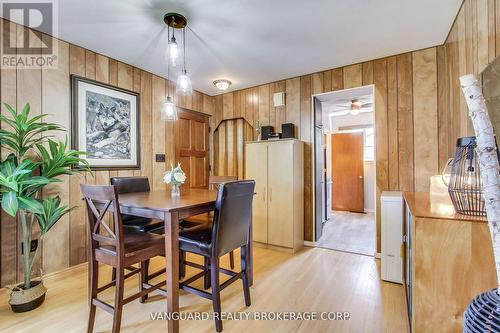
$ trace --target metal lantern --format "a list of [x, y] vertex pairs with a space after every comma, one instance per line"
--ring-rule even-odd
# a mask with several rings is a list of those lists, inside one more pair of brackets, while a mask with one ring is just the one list
[[457, 140], [455, 156], [452, 162], [450, 180], [448, 189], [451, 199], [456, 211], [461, 214], [470, 215], [485, 216], [486, 214], [479, 167], [479, 160], [476, 151], [476, 137], [464, 137]]

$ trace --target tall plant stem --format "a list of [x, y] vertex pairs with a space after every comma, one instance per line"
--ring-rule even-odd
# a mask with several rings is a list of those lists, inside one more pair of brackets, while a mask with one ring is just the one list
[[472, 121], [477, 140], [477, 152], [479, 156], [480, 167], [480, 171], [483, 187], [483, 191], [488, 222], [492, 240], [494, 259], [495, 259], [497, 275], [497, 284], [500, 289], [500, 169], [492, 124], [489, 117], [486, 103], [482, 93], [482, 89], [474, 75], [465, 75], [460, 78], [461, 87], [469, 110], [469, 115]]
[[26, 213], [23, 209], [19, 211], [19, 216], [21, 220], [22, 233], [23, 249], [23, 255], [24, 277], [24, 289], [30, 289], [30, 280], [31, 276], [30, 261], [29, 259], [30, 255], [30, 249], [31, 245], [29, 241], [28, 229], [26, 217]]

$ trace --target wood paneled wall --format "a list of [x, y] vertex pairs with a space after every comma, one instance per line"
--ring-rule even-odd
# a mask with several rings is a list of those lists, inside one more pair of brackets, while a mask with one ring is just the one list
[[244, 179], [245, 155], [245, 143], [254, 140], [255, 131], [251, 125], [243, 118], [231, 119], [223, 120], [215, 130], [213, 134], [214, 138], [214, 147], [217, 147], [214, 151], [213, 175], [238, 176], [238, 179]]
[[[299, 131], [297, 137], [305, 142], [305, 239], [311, 241], [313, 237], [311, 135], [311, 99], [314, 94], [374, 84], [376, 97], [375, 125], [376, 131], [376, 149], [377, 229], [380, 236], [380, 212], [379, 201], [381, 192], [387, 190], [412, 191], [428, 191], [430, 184], [429, 177], [440, 172], [448, 159], [453, 155], [456, 138], [472, 133], [467, 116], [466, 106], [459, 87], [459, 76], [468, 73], [478, 73], [500, 53], [500, 0], [465, 0], [456, 20], [444, 45], [297, 77], [224, 94], [215, 98], [215, 117], [217, 123], [241, 115], [255, 128], [258, 120], [260, 125], [272, 125], [279, 128], [282, 122], [293, 122]], [[286, 91], [286, 106], [275, 109], [272, 105], [272, 93]], [[220, 151], [220, 146], [215, 145], [216, 154], [227, 155], [226, 160], [234, 159], [230, 150]], [[380, 237], [377, 246], [380, 250]]]
[[[99, 184], [107, 184], [111, 176], [142, 175], [148, 176], [154, 189], [164, 188], [162, 177], [165, 170], [174, 162], [175, 150], [174, 124], [161, 121], [159, 112], [168, 92], [175, 97], [176, 104], [186, 109], [213, 114], [213, 98], [196, 91], [189, 97], [176, 96], [175, 84], [143, 70], [43, 34], [42, 39], [53, 39], [54, 44], [59, 48], [58, 65], [57, 69], [40, 68], [28, 69], [2, 69], [0, 73], [0, 100], [19, 108], [27, 102], [31, 104], [32, 114], [49, 113], [51, 121], [57, 122], [65, 127], [70, 129], [70, 74], [75, 74], [140, 93], [141, 159], [141, 170], [107, 171], [97, 171], [94, 175], [66, 177], [63, 182], [50, 191], [58, 192], [64, 201], [78, 207], [56, 224], [43, 241], [39, 263], [43, 269], [44, 274], [57, 271], [84, 262], [86, 258], [87, 245], [85, 212], [81, 200], [79, 184], [83, 182]], [[22, 268], [20, 252], [20, 231], [14, 220], [2, 213], [1, 219], [0, 248], [0, 286], [12, 284], [22, 279]], [[166, 163], [156, 163], [153, 156], [158, 153], [166, 153]], [[24, 27], [5, 21], [2, 23], [14, 25], [12, 30], [19, 37]], [[5, 157], [8, 152], [3, 150], [1, 155]]]

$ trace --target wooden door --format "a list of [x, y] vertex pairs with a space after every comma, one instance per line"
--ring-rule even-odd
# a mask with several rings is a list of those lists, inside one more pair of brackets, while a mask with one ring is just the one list
[[364, 191], [363, 168], [363, 132], [356, 133], [344, 133], [332, 135], [332, 179], [333, 183], [332, 198], [332, 209], [336, 210], [358, 212], [364, 212]]
[[268, 175], [267, 170], [268, 160], [267, 143], [252, 143], [246, 145], [246, 150], [245, 179], [253, 179], [255, 182], [255, 195], [253, 201], [253, 240], [259, 242], [264, 243], [268, 243]]
[[203, 114], [197, 112], [181, 109], [179, 112], [179, 119], [175, 123], [175, 129], [176, 133], [175, 137], [176, 157], [176, 161], [180, 162], [187, 177], [184, 187], [195, 188], [208, 188], [209, 162], [209, 145], [208, 141], [209, 123], [209, 117]]
[[293, 146], [293, 141], [283, 142], [270, 143], [268, 146], [268, 165], [269, 207], [268, 240], [269, 244], [291, 248], [293, 248], [294, 235], [293, 198], [294, 193]]

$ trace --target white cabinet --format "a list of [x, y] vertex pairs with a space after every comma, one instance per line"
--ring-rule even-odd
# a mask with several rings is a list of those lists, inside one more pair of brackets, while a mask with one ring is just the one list
[[253, 210], [253, 240], [262, 244], [284, 248], [295, 251], [303, 247], [303, 188], [304, 184], [303, 155], [303, 142], [293, 139], [286, 140], [250, 142], [246, 144], [246, 153], [245, 179], [255, 179], [256, 185]]
[[401, 192], [382, 192], [381, 199], [381, 267], [382, 280], [400, 283], [402, 283], [402, 264], [403, 262], [402, 255], [403, 215], [403, 198]]

